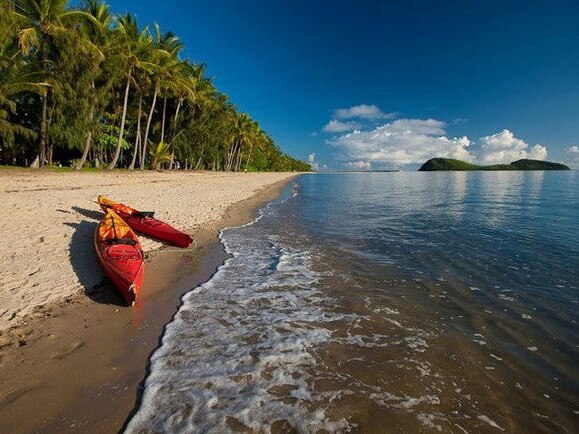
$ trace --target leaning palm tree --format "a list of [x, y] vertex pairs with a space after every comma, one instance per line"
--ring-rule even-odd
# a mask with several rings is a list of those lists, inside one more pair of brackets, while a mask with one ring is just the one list
[[183, 49], [184, 45], [177, 36], [170, 32], [162, 33], [158, 24], [154, 22], [154, 39], [158, 50], [160, 51], [159, 56], [162, 64], [160, 70], [163, 79], [160, 84], [163, 95], [163, 105], [161, 127], [161, 137], [160, 141], [164, 142], [166, 118], [167, 99], [171, 92], [176, 92], [180, 85], [182, 77], [180, 68], [181, 64], [179, 57], [179, 52]]
[[179, 39], [170, 32], [163, 34], [158, 26], [155, 22], [154, 26], [153, 43], [148, 53], [150, 63], [155, 66], [151, 70], [151, 77], [154, 88], [153, 97], [149, 113], [146, 124], [143, 145], [143, 151], [141, 155], [140, 169], [143, 170], [145, 166], [146, 148], [147, 150], [150, 129], [156, 105], [157, 99], [161, 92], [163, 95], [163, 111], [161, 125], [161, 137], [160, 141], [164, 142], [166, 110], [167, 94], [175, 85], [178, 75], [177, 71], [179, 66], [180, 61], [178, 57], [179, 52], [183, 46]]
[[[110, 29], [113, 21], [113, 17], [107, 4], [99, 0], [86, 0], [85, 11], [93, 17], [96, 25], [86, 26], [84, 29], [85, 37], [97, 46], [102, 47], [108, 43], [110, 38]], [[75, 166], [75, 170], [80, 170], [85, 164], [91, 146], [95, 115], [95, 101], [92, 102], [90, 113], [90, 124], [87, 133], [85, 144], [81, 158], [77, 162]], [[95, 89], [95, 84], [93, 79], [92, 84], [93, 94]]]
[[114, 156], [107, 169], [111, 170], [116, 167], [120, 154], [121, 147], [124, 139], [124, 133], [128, 102], [130, 88], [135, 70], [150, 70], [156, 66], [147, 60], [152, 47], [152, 39], [147, 27], [141, 30], [138, 25], [137, 20], [131, 14], [127, 14], [117, 19], [117, 26], [114, 31], [114, 37], [122, 56], [124, 57], [126, 72], [126, 83], [124, 95], [122, 114], [117, 145]]
[[[18, 38], [19, 45], [23, 54], [30, 56], [39, 62], [41, 69], [47, 77], [49, 73], [49, 56], [52, 45], [52, 39], [59, 32], [66, 31], [72, 23], [77, 23], [81, 21], [93, 22], [93, 17], [84, 11], [67, 9], [68, 0], [14, 0], [15, 9], [10, 13], [20, 27]], [[40, 167], [44, 165], [46, 157], [47, 133], [48, 129], [47, 118], [48, 90], [41, 95], [42, 107], [39, 140], [39, 149]]]
[[226, 170], [230, 171], [233, 170], [240, 171], [242, 152], [243, 146], [252, 142], [258, 125], [245, 113], [236, 113], [234, 131], [231, 140], [231, 146], [227, 155], [226, 166]]

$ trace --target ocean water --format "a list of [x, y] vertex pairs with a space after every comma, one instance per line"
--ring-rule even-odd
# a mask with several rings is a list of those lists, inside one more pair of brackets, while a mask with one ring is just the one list
[[231, 256], [210, 281], [188, 293], [152, 359], [141, 406], [128, 425], [127, 432], [201, 433], [250, 432], [577, 432], [579, 421], [579, 172], [514, 172], [412, 173], [304, 174], [287, 187], [281, 198], [265, 207], [255, 223], [222, 231], [221, 241]]

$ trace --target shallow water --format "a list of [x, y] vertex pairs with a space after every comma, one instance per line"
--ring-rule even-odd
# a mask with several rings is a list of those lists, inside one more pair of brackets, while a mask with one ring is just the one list
[[166, 331], [161, 348], [155, 352], [141, 407], [128, 426], [128, 432], [226, 432], [230, 431], [285, 432], [292, 427], [302, 432], [373, 432], [396, 431], [491, 432], [575, 432], [579, 424], [579, 276], [579, 172], [474, 172], [470, 173], [397, 173], [304, 175], [286, 190], [282, 198], [266, 207], [256, 223], [223, 231], [222, 242], [232, 256], [210, 281], [186, 295], [181, 309]]

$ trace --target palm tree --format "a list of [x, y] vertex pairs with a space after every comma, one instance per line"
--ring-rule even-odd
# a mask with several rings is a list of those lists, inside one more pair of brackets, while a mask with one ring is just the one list
[[[92, 21], [93, 17], [84, 11], [74, 10], [67, 10], [68, 0], [15, 0], [14, 4], [15, 8], [11, 13], [14, 18], [18, 23], [21, 29], [18, 36], [19, 45], [23, 54], [33, 57], [40, 61], [40, 66], [45, 75], [49, 76], [49, 54], [51, 47], [51, 39], [59, 32], [66, 31], [68, 26], [78, 21]], [[41, 94], [42, 105], [39, 141], [40, 167], [44, 166], [46, 156], [47, 134], [47, 117], [48, 89]]]
[[252, 143], [258, 129], [257, 125], [246, 113], [236, 113], [234, 131], [231, 140], [231, 146], [227, 155], [226, 168], [227, 171], [234, 170], [239, 171], [241, 165], [242, 149], [244, 145]]
[[117, 19], [117, 26], [114, 31], [119, 50], [124, 58], [126, 71], [126, 80], [121, 121], [117, 145], [115, 154], [107, 169], [111, 170], [116, 167], [120, 153], [123, 140], [130, 87], [133, 80], [133, 72], [138, 69], [149, 70], [156, 66], [147, 60], [152, 47], [152, 40], [147, 27], [140, 30], [136, 19], [131, 14], [127, 14]]
[[169, 32], [164, 34], [161, 31], [159, 26], [155, 23], [154, 26], [155, 30], [152, 48], [149, 53], [150, 57], [150, 62], [156, 66], [151, 69], [154, 85], [154, 89], [153, 98], [145, 129], [145, 134], [143, 142], [143, 151], [141, 155], [140, 170], [145, 169], [145, 162], [146, 152], [151, 124], [155, 109], [157, 98], [160, 92], [163, 92], [163, 112], [161, 126], [161, 143], [164, 139], [167, 95], [168, 90], [175, 86], [175, 83], [177, 75], [172, 71], [177, 70], [180, 61], [178, 58], [178, 54], [183, 45], [176, 36]]
[[161, 128], [161, 137], [160, 141], [164, 142], [166, 118], [167, 95], [172, 91], [177, 91], [181, 83], [182, 76], [180, 67], [182, 63], [179, 58], [179, 53], [184, 46], [180, 39], [171, 32], [162, 33], [158, 24], [154, 22], [155, 36], [155, 42], [158, 50], [160, 50], [160, 57], [161, 63], [159, 73], [164, 79], [160, 82], [162, 87], [163, 95], [163, 106]]
[[[110, 29], [113, 19], [109, 6], [99, 0], [86, 0], [85, 11], [89, 13], [97, 24], [96, 26], [92, 26], [84, 28], [86, 37], [95, 45], [102, 46], [108, 42]], [[93, 123], [95, 115], [95, 101], [92, 102], [90, 114], [90, 123], [85, 144], [81, 158], [75, 165], [75, 170], [80, 170], [85, 164], [91, 146]], [[95, 89], [95, 84], [93, 79], [92, 85], [93, 93]]]
[[257, 123], [254, 122], [255, 127], [252, 132], [252, 137], [250, 141], [250, 147], [248, 156], [246, 161], [245, 168], [246, 172], [248, 170], [250, 162], [253, 149], [255, 148], [259, 149], [266, 146], [269, 142], [270, 139], [266, 132], [260, 129]]

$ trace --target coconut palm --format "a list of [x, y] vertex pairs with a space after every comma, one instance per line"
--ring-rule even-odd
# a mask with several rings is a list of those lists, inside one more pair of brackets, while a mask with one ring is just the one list
[[130, 14], [125, 15], [117, 18], [117, 26], [114, 31], [118, 49], [120, 50], [125, 62], [126, 74], [126, 83], [124, 95], [122, 115], [117, 145], [113, 159], [107, 168], [110, 170], [116, 167], [124, 137], [124, 133], [129, 95], [130, 87], [133, 80], [133, 75], [137, 70], [151, 71], [157, 66], [148, 60], [151, 58], [151, 51], [154, 50], [153, 43], [148, 27], [139, 30], [137, 19]]
[[148, 145], [150, 129], [156, 105], [157, 99], [161, 92], [163, 95], [163, 106], [161, 126], [161, 142], [164, 142], [167, 94], [172, 88], [177, 87], [176, 82], [179, 78], [178, 69], [180, 62], [178, 58], [178, 54], [183, 45], [176, 36], [171, 33], [162, 33], [159, 26], [154, 23], [153, 42], [150, 52], [149, 50], [150, 62], [156, 66], [151, 69], [151, 75], [154, 88], [152, 101], [145, 129], [145, 133], [143, 143], [143, 151], [141, 155], [140, 170], [145, 169], [145, 164], [146, 150]]
[[[86, 37], [94, 44], [101, 47], [108, 43], [110, 36], [110, 29], [113, 22], [113, 17], [107, 4], [98, 0], [86, 0], [84, 10], [92, 16], [96, 25], [85, 26], [84, 31]], [[90, 112], [90, 125], [87, 132], [87, 136], [81, 157], [75, 165], [75, 170], [80, 170], [85, 164], [91, 146], [93, 129], [93, 124], [95, 117], [95, 107], [96, 101], [93, 101]], [[93, 94], [95, 90], [95, 84], [93, 79], [92, 86]]]

